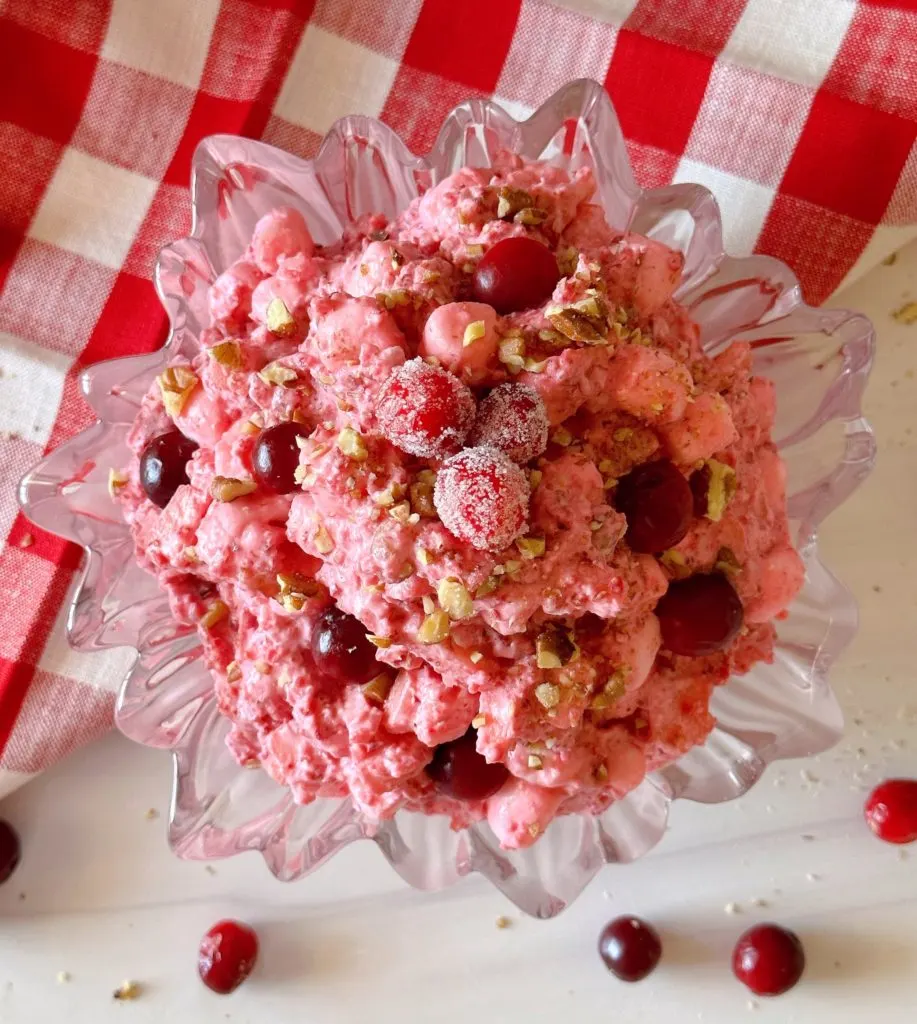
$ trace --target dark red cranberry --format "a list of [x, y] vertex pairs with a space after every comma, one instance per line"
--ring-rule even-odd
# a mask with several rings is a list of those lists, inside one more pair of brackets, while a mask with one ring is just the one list
[[308, 428], [290, 420], [265, 429], [260, 434], [254, 446], [252, 457], [253, 476], [262, 486], [277, 493], [285, 494], [293, 491], [296, 486], [295, 472], [299, 462], [300, 449], [297, 443], [297, 438], [306, 438], [309, 434]]
[[554, 254], [544, 245], [529, 237], [510, 237], [497, 242], [478, 263], [473, 275], [473, 294], [477, 300], [491, 305], [502, 315], [538, 306], [547, 301], [561, 276]]
[[10, 824], [4, 820], [0, 820], [0, 884], [7, 881], [14, 872], [20, 861], [21, 850], [19, 836]]
[[377, 673], [378, 665], [375, 656], [376, 649], [368, 639], [366, 627], [356, 618], [333, 605], [322, 613], [312, 633], [311, 648], [316, 665], [323, 674], [340, 683], [365, 683]]
[[694, 509], [694, 500], [689, 483], [671, 461], [661, 460], [640, 465], [619, 480], [615, 493], [615, 506], [627, 519], [626, 540], [633, 551], [643, 553], [657, 553], [672, 547], [684, 538], [692, 521]]
[[245, 981], [254, 967], [258, 952], [258, 941], [256, 933], [246, 924], [232, 920], [223, 920], [214, 925], [205, 935], [201, 941], [198, 954], [198, 968], [200, 977], [206, 986], [218, 994], [229, 994]]
[[656, 606], [656, 614], [659, 619], [663, 648], [675, 654], [689, 656], [707, 655], [727, 648], [741, 630], [743, 623], [743, 607], [740, 599], [729, 581], [722, 574], [697, 574], [686, 579], [672, 582], [668, 590]]
[[917, 780], [900, 778], [887, 780], [876, 786], [870, 794], [865, 805], [865, 815], [868, 825], [877, 836], [887, 842], [897, 844], [905, 844], [917, 841]]
[[804, 972], [805, 958], [803, 946], [796, 934], [776, 924], [765, 923], [754, 926], [742, 935], [734, 948], [732, 963], [734, 975], [755, 994], [761, 996], [776, 996], [784, 993], [796, 985]]
[[160, 508], [165, 507], [180, 485], [189, 483], [186, 465], [199, 446], [175, 429], [151, 439], [143, 448], [140, 458], [140, 482], [149, 499]]
[[426, 769], [429, 776], [442, 791], [453, 797], [463, 800], [484, 800], [498, 791], [509, 778], [508, 769], [501, 763], [489, 763], [476, 749], [476, 732], [472, 729], [459, 739], [437, 747], [432, 760]]
[[620, 980], [628, 982], [640, 981], [652, 972], [659, 962], [662, 950], [659, 935], [653, 927], [636, 917], [624, 916], [610, 921], [601, 932], [598, 946], [600, 955], [607, 968]]

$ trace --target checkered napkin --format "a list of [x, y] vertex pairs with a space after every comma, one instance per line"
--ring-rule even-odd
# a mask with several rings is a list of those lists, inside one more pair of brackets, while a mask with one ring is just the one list
[[700, 182], [711, 188], [723, 208], [727, 248], [740, 255], [758, 249], [790, 262], [813, 303], [917, 234], [917, 17], [914, 0], [577, 0], [560, 7], [534, 0], [63, 0], [0, 0], [0, 720], [0, 794], [11, 789], [110, 726], [114, 696], [130, 654], [76, 654], [65, 641], [66, 598], [80, 562], [80, 551], [33, 527], [16, 511], [15, 482], [45, 452], [90, 423], [92, 416], [75, 389], [78, 371], [99, 359], [154, 349], [164, 340], [165, 320], [149, 280], [158, 248], [189, 231], [189, 161], [199, 138], [212, 133], [243, 133], [310, 157], [335, 118], [351, 113], [378, 115], [390, 123], [417, 153], [428, 149], [447, 110], [469, 96], [495, 96], [515, 117], [525, 116], [565, 81], [584, 76], [604, 82], [615, 103], [639, 183]]

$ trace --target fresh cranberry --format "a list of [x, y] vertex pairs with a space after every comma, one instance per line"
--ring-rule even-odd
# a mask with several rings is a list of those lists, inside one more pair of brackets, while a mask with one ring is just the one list
[[246, 924], [232, 920], [223, 920], [214, 925], [205, 935], [201, 941], [198, 954], [198, 968], [200, 977], [206, 986], [218, 994], [229, 994], [245, 981], [254, 967], [258, 952], [258, 939], [256, 933]]
[[144, 491], [152, 502], [160, 508], [164, 508], [179, 487], [189, 482], [186, 465], [199, 446], [176, 430], [171, 430], [150, 440], [143, 449], [140, 458], [140, 481]]
[[295, 473], [299, 463], [300, 449], [296, 439], [308, 437], [310, 431], [303, 425], [290, 420], [262, 430], [255, 444], [252, 455], [252, 469], [254, 478], [265, 488], [280, 494], [290, 493], [296, 488]]
[[475, 412], [475, 402], [471, 391], [454, 375], [443, 368], [431, 365], [417, 357], [401, 365], [391, 372], [380, 391], [376, 414], [381, 433], [393, 444], [404, 452], [426, 458], [444, 458], [460, 448], [472, 423]]
[[478, 262], [473, 278], [473, 293], [476, 300], [492, 305], [501, 315], [539, 306], [548, 299], [561, 276], [554, 254], [544, 245], [532, 238], [523, 236], [507, 238], [496, 243]]
[[499, 551], [507, 546], [526, 529], [530, 491], [526, 475], [506, 454], [492, 447], [466, 448], [445, 462], [437, 475], [434, 491], [434, 504], [441, 520], [451, 533], [480, 550]]
[[640, 981], [653, 971], [660, 960], [662, 949], [659, 935], [653, 927], [636, 917], [624, 916], [610, 921], [601, 932], [598, 945], [600, 956], [609, 970], [622, 981], [631, 982]]
[[358, 619], [332, 605], [322, 613], [313, 630], [311, 641], [312, 654], [316, 664], [322, 673], [339, 683], [365, 683], [375, 674], [378, 668], [375, 656], [375, 648], [367, 638], [367, 630]]
[[484, 800], [498, 791], [510, 776], [508, 770], [502, 763], [490, 763], [476, 750], [476, 732], [472, 729], [459, 739], [437, 747], [432, 760], [426, 770], [439, 789], [451, 796], [463, 800]]
[[776, 996], [784, 993], [796, 985], [804, 972], [805, 958], [803, 946], [796, 934], [776, 924], [765, 923], [754, 926], [742, 935], [734, 948], [732, 963], [734, 975], [755, 994], [761, 996]]
[[692, 521], [694, 503], [689, 483], [679, 470], [668, 459], [640, 465], [619, 480], [615, 493], [615, 506], [627, 519], [626, 540], [633, 551], [643, 553], [658, 553], [675, 545], [684, 538]]
[[477, 446], [488, 445], [502, 450], [517, 463], [522, 464], [530, 461], [543, 453], [547, 445], [549, 424], [546, 410], [540, 395], [533, 388], [517, 383], [504, 383], [493, 389], [481, 402], [469, 436], [469, 444]]
[[689, 656], [702, 656], [726, 649], [743, 626], [743, 606], [735, 590], [726, 578], [719, 574], [698, 574], [670, 584], [667, 592], [656, 605], [656, 612], [660, 626], [663, 648], [675, 654]]
[[905, 844], [917, 841], [917, 780], [899, 778], [884, 781], [874, 788], [867, 799], [865, 807], [865, 815], [868, 825], [877, 836], [888, 843]]
[[0, 884], [7, 881], [14, 872], [20, 861], [21, 850], [19, 836], [10, 824], [4, 820], [0, 820]]

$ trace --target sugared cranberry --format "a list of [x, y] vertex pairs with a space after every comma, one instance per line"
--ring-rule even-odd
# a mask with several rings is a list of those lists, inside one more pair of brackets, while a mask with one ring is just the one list
[[483, 800], [497, 792], [509, 777], [508, 769], [502, 763], [488, 763], [476, 749], [476, 732], [472, 729], [459, 739], [436, 748], [433, 758], [426, 770], [430, 777], [443, 792], [458, 799], [467, 800]]
[[561, 275], [554, 254], [544, 245], [529, 237], [510, 237], [497, 242], [478, 263], [473, 276], [473, 293], [476, 300], [490, 304], [502, 315], [541, 305], [549, 298]]
[[164, 508], [179, 487], [189, 482], [186, 465], [199, 446], [176, 430], [172, 430], [150, 440], [143, 449], [140, 458], [140, 482], [149, 499], [160, 508]]
[[381, 433], [393, 444], [404, 452], [426, 458], [444, 458], [460, 448], [474, 419], [475, 403], [472, 393], [456, 376], [443, 368], [431, 365], [416, 357], [391, 372], [380, 391], [376, 412]]
[[633, 551], [643, 553], [661, 552], [675, 545], [684, 538], [692, 521], [693, 511], [693, 497], [688, 481], [669, 460], [641, 464], [619, 480], [615, 495], [615, 506], [627, 519], [626, 540]]
[[489, 445], [505, 452], [511, 459], [520, 464], [528, 462], [543, 453], [547, 445], [549, 424], [546, 410], [540, 395], [533, 388], [517, 383], [504, 383], [493, 389], [479, 404], [476, 418], [469, 435], [469, 445]]
[[917, 841], [917, 780], [913, 779], [898, 778], [884, 781], [873, 789], [865, 803], [865, 815], [868, 825], [877, 836], [888, 843], [905, 844]]
[[609, 922], [601, 932], [598, 945], [600, 956], [609, 970], [622, 981], [631, 982], [640, 981], [653, 971], [660, 960], [662, 949], [659, 935], [653, 927], [638, 918], [624, 915]]
[[220, 994], [229, 994], [245, 981], [254, 967], [258, 952], [258, 941], [256, 933], [246, 924], [232, 920], [223, 920], [214, 925], [205, 935], [201, 941], [198, 954], [198, 970], [203, 983], [213, 991]]
[[295, 472], [299, 463], [300, 449], [296, 438], [306, 438], [310, 431], [303, 425], [290, 420], [262, 430], [255, 444], [252, 455], [252, 467], [253, 475], [257, 482], [267, 489], [282, 494], [290, 493], [296, 487]]
[[683, 580], [672, 582], [667, 592], [657, 604], [656, 611], [660, 626], [663, 648], [675, 654], [689, 656], [702, 656], [726, 649], [743, 626], [743, 606], [735, 590], [725, 577], [719, 574], [698, 574]]
[[8, 880], [15, 870], [20, 861], [21, 850], [19, 836], [10, 824], [4, 820], [0, 820], [0, 884]]
[[366, 683], [376, 672], [378, 667], [375, 656], [375, 648], [367, 638], [367, 630], [358, 619], [333, 605], [322, 613], [312, 633], [311, 646], [313, 657], [320, 671], [339, 683]]
[[434, 503], [441, 520], [451, 533], [480, 550], [499, 551], [507, 546], [524, 531], [527, 520], [530, 491], [526, 475], [506, 454], [493, 447], [484, 446], [466, 449], [446, 461], [437, 475], [434, 492]]
[[784, 993], [796, 985], [803, 973], [805, 966], [805, 956], [803, 947], [798, 937], [792, 932], [776, 924], [764, 923], [751, 928], [742, 935], [734, 948], [732, 964], [734, 975], [754, 993], [761, 996], [776, 996]]

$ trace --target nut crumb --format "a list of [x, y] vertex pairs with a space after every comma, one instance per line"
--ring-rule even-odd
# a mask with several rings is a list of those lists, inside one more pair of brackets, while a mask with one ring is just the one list
[[34, 536], [30, 533], [26, 533], [19, 539], [19, 547], [24, 549], [29, 547], [33, 545], [34, 541]]
[[150, 821], [155, 820], [159, 818], [159, 813], [157, 809], [153, 808], [149, 808], [144, 815], [145, 819]]
[[809, 882], [813, 882], [821, 880], [821, 875], [816, 873], [810, 872], [806, 874], [806, 878]]
[[891, 313], [892, 318], [897, 322], [909, 326], [917, 323], [917, 302], [913, 301], [906, 303]]
[[728, 902], [724, 907], [724, 912], [729, 915], [735, 915], [741, 913], [741, 908], [739, 904], [735, 902]]
[[217, 873], [216, 869], [212, 865], [208, 864], [204, 868], [205, 872], [214, 877]]
[[510, 918], [504, 915], [501, 915], [496, 918], [495, 924], [498, 929], [505, 929], [510, 927], [512, 923]]
[[59, 971], [56, 976], [56, 980], [58, 984], [64, 984], [70, 981], [72, 976], [68, 971]]
[[142, 986], [138, 982], [131, 980], [126, 980], [113, 992], [113, 999], [121, 1001], [129, 1001], [137, 999], [142, 993]]

